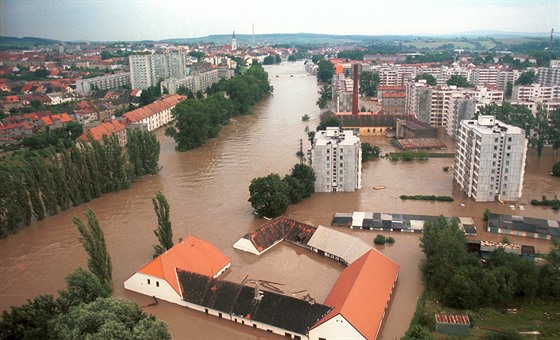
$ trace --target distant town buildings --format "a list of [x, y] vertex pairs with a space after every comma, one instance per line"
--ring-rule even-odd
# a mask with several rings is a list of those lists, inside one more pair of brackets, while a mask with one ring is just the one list
[[320, 130], [316, 132], [311, 152], [312, 166], [315, 172], [316, 177], [315, 186], [315, 192], [321, 192], [354, 191], [361, 188], [361, 145], [359, 137], [355, 136], [352, 130], [341, 130], [335, 127], [327, 127], [327, 130]]
[[132, 88], [143, 89], [156, 85], [160, 80], [164, 80], [170, 78], [183, 78], [187, 75], [186, 66], [186, 55], [182, 53], [167, 53], [165, 54], [137, 54], [129, 56], [129, 61], [131, 77], [131, 82]]
[[462, 120], [457, 140], [454, 173], [454, 179], [466, 194], [477, 202], [506, 201], [517, 201], [522, 195], [523, 182], [527, 145], [524, 130], [501, 122], [493, 116], [481, 116], [476, 120]]

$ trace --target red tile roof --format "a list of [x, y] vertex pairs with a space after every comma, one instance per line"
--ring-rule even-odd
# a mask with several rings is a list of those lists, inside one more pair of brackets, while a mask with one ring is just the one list
[[121, 121], [115, 120], [110, 120], [112, 121], [105, 122], [91, 128], [87, 131], [82, 134], [79, 138], [79, 140], [84, 141], [88, 141], [90, 137], [97, 141], [101, 140], [105, 136], [110, 136], [115, 133], [117, 133], [125, 129], [125, 125], [120, 122]]
[[124, 116], [131, 122], [137, 122], [143, 119], [165, 110], [173, 107], [186, 98], [183, 96], [174, 94], [165, 96], [164, 98], [153, 103], [132, 111], [125, 113]]
[[398, 276], [399, 265], [394, 262], [376, 250], [372, 249], [357, 260], [344, 269], [325, 301], [325, 305], [334, 307], [332, 311], [312, 327], [317, 327], [339, 314], [345, 318], [355, 329], [367, 339], [375, 339], [381, 326], [387, 304], [391, 295], [394, 284]]
[[383, 93], [383, 98], [406, 98], [406, 93], [404, 92], [385, 92], [387, 93]]
[[211, 244], [201, 239], [189, 235], [183, 242], [176, 244], [170, 249], [139, 270], [140, 273], [164, 279], [171, 285], [178, 294], [181, 295], [175, 269], [176, 268], [212, 277], [231, 262], [219, 249], [218, 249]]

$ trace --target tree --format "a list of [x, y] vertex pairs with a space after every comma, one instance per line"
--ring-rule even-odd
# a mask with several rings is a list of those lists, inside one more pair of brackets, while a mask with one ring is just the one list
[[359, 76], [359, 91], [360, 95], [365, 96], [376, 96], [378, 87], [380, 82], [380, 78], [378, 73], [376, 73], [369, 71], [363, 71]]
[[552, 175], [555, 176], [560, 177], [560, 161], [559, 161], [555, 163], [552, 168]]
[[327, 100], [325, 98], [321, 97], [320, 96], [316, 102], [316, 105], [322, 110], [326, 108], [327, 106]]
[[510, 81], [508, 81], [506, 85], [506, 88], [504, 94], [504, 98], [507, 99], [511, 99], [512, 95], [513, 87], [513, 83]]
[[486, 208], [483, 214], [483, 219], [484, 221], [488, 221], [489, 219], [490, 213], [491, 213], [490, 209]]
[[0, 323], [0, 334], [3, 339], [42, 339], [49, 334], [49, 323], [52, 318], [60, 313], [59, 307], [52, 295], [41, 295], [32, 300], [28, 300], [27, 303], [19, 307], [11, 307], [10, 311], [3, 311]]
[[375, 159], [379, 158], [379, 156], [381, 152], [380, 148], [377, 146], [373, 146], [370, 144], [366, 142], [362, 142], [361, 146], [362, 152], [362, 162], [364, 162]]
[[101, 54], [101, 58], [102, 60], [106, 60], [111, 58], [111, 53], [107, 51], [102, 51]]
[[458, 75], [452, 75], [449, 80], [447, 80], [446, 84], [449, 85], [454, 85], [458, 87], [464, 87], [462, 88], [468, 87], [472, 86], [471, 85], [465, 77]]
[[73, 217], [73, 222], [76, 226], [81, 236], [79, 240], [86, 252], [89, 256], [88, 261], [88, 268], [102, 283], [110, 287], [112, 280], [112, 269], [111, 260], [106, 247], [103, 231], [101, 229], [98, 221], [93, 211], [88, 208], [83, 212], [87, 219], [87, 228], [84, 224], [81, 219], [77, 217]]
[[437, 80], [433, 75], [426, 73], [420, 73], [422, 74], [418, 74], [415, 78], [415, 81], [424, 80], [426, 80], [427, 84], [433, 86], [437, 85]]
[[532, 126], [534, 132], [529, 139], [532, 146], [536, 146], [538, 156], [541, 157], [545, 142], [548, 140], [549, 130], [548, 118], [547, 113], [544, 109], [543, 105], [540, 102], [537, 106], [537, 111], [535, 115], [534, 123]]
[[334, 75], [334, 66], [330, 61], [322, 59], [323, 60], [319, 60], [318, 65], [317, 77], [320, 82], [329, 83], [331, 82]]
[[537, 76], [533, 70], [528, 70], [530, 71], [523, 72], [515, 82], [515, 85], [526, 85], [534, 83], [537, 79]]
[[340, 127], [341, 125], [340, 119], [334, 115], [329, 115], [322, 118], [319, 125], [317, 127], [316, 131], [322, 130], [326, 130], [326, 127]]
[[173, 247], [173, 237], [170, 219], [169, 218], [169, 205], [164, 195], [160, 191], [156, 192], [156, 196], [152, 198], [152, 201], [154, 208], [158, 221], [158, 225], [154, 232], [155, 236], [158, 238], [159, 244], [153, 246], [154, 250], [153, 258], [155, 258]]
[[92, 273], [81, 268], [80, 267], [66, 277], [66, 290], [59, 291], [60, 298], [59, 298], [58, 303], [62, 306], [63, 310], [68, 310], [71, 306], [75, 306], [84, 303], [89, 303], [94, 301], [98, 298], [103, 297], [103, 298], [111, 296], [112, 291], [110, 287], [99, 280], [99, 278]]
[[550, 118], [549, 116], [550, 121], [549, 138], [549, 140], [552, 145], [553, 150], [558, 151], [559, 148], [560, 150], [560, 109], [556, 109], [550, 113]]
[[61, 339], [142, 339], [146, 338], [157, 339], [170, 339], [166, 325], [162, 322], [157, 320], [152, 316], [148, 316], [140, 309], [136, 303], [118, 298], [107, 297], [109, 298], [100, 298], [88, 304], [81, 304], [71, 307], [68, 313], [61, 314], [52, 320], [50, 334], [52, 338]]
[[319, 92], [320, 96], [321, 97], [328, 101], [328, 100], [332, 100], [332, 85], [330, 84], [324, 84]]
[[191, 51], [190, 53], [189, 51], [189, 56], [191, 56], [195, 58], [199, 61], [207, 55], [203, 52], [197, 51]]
[[276, 60], [274, 55], [269, 55], [265, 57], [263, 61], [263, 65], [271, 65], [275, 64]]
[[295, 164], [292, 169], [290, 176], [296, 179], [303, 184], [304, 191], [303, 192], [303, 198], [306, 198], [312, 195], [315, 191], [315, 183], [316, 177], [314, 171], [310, 166], [303, 164]]
[[288, 188], [285, 182], [281, 180], [278, 174], [270, 174], [269, 176], [256, 178], [252, 180], [249, 188], [250, 196], [249, 201], [259, 216], [276, 217], [284, 213], [290, 203], [290, 199], [288, 195]]

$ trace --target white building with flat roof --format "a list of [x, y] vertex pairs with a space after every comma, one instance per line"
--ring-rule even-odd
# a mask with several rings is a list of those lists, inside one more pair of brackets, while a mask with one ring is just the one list
[[465, 193], [477, 202], [502, 201], [516, 201], [522, 196], [523, 181], [527, 147], [527, 142], [524, 130], [514, 126], [506, 124], [498, 120], [493, 116], [484, 116], [480, 115], [477, 120], [465, 120], [461, 121], [457, 140], [454, 170], [454, 179]]
[[351, 192], [361, 188], [361, 164], [362, 160], [361, 147], [361, 143], [359, 137], [354, 135], [353, 130], [342, 130], [337, 127], [327, 127], [326, 130], [320, 130], [316, 132], [311, 152], [312, 166], [316, 175], [315, 188], [315, 192], [333, 192], [342, 191]]
[[144, 89], [157, 84], [160, 80], [164, 80], [170, 78], [183, 78], [187, 75], [186, 66], [186, 55], [181, 53], [169, 53], [165, 54], [144, 54], [130, 55], [129, 59], [131, 78], [131, 82], [132, 88], [139, 89]]

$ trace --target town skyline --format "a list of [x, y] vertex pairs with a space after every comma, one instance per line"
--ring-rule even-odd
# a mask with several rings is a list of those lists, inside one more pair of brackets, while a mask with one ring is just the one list
[[[253, 24], [255, 35], [305, 33], [351, 35], [411, 35], [432, 36], [447, 35], [473, 31], [488, 31], [538, 33], [547, 34], [551, 28], [557, 29], [560, 25], [560, 0], [515, 1], [491, 1], [465, 0], [447, 1], [434, 0], [420, 1], [400, 0], [389, 3], [354, 1], [342, 8], [343, 14], [338, 17], [340, 3], [328, 0], [320, 3], [303, 3], [290, 0], [274, 6], [251, 0], [235, 6], [222, 0], [212, 1], [203, 6], [173, 0], [157, 1], [70, 1], [64, 0], [26, 1], [0, 0], [0, 36], [36, 37], [66, 41], [130, 41], [204, 37], [209, 35], [226, 34], [234, 31], [238, 34], [253, 34]], [[344, 20], [351, 15], [353, 20]]]

